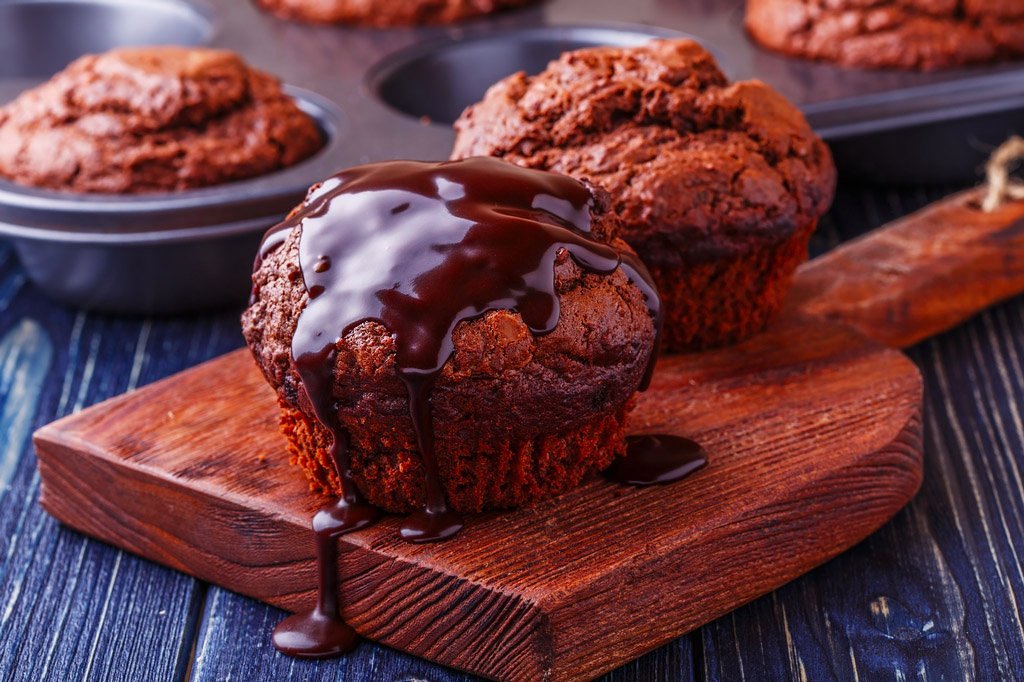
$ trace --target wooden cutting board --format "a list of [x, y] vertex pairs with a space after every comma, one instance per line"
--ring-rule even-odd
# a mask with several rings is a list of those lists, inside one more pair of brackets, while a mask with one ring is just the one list
[[[397, 517], [341, 539], [344, 616], [364, 636], [444, 664], [501, 680], [592, 679], [787, 582], [845, 550], [878, 528], [912, 497], [922, 480], [921, 378], [910, 360], [882, 342], [903, 346], [939, 331], [994, 302], [1024, 290], [1024, 204], [1012, 204], [989, 216], [978, 213], [972, 193], [957, 196], [817, 259], [800, 270], [787, 311], [769, 331], [742, 345], [709, 353], [664, 358], [631, 419], [631, 431], [685, 434], [705, 445], [711, 464], [678, 484], [634, 490], [595, 479], [565, 495], [516, 512], [473, 516], [454, 542], [413, 546], [397, 539]], [[287, 464], [284, 441], [276, 429], [276, 401], [244, 349], [47, 425], [35, 434], [45, 509], [82, 532], [208, 581], [290, 610], [307, 609], [314, 602], [316, 577], [310, 515], [327, 500], [310, 493], [300, 472]]]

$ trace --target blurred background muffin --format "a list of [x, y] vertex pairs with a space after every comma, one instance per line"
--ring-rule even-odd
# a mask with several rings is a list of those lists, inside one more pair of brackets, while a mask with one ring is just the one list
[[750, 35], [763, 46], [793, 56], [834, 62], [847, 67], [920, 69], [931, 70], [1024, 57], [1024, 3], [1019, 0], [747, 0], [746, 26]]
[[147, 47], [119, 49], [78, 59], [46, 83], [25, 93], [0, 110], [0, 177], [23, 185], [82, 193], [141, 193], [199, 188], [262, 175], [294, 164], [314, 154], [324, 144], [316, 124], [282, 89], [278, 79], [248, 66], [239, 56], [229, 51], [201, 48]]

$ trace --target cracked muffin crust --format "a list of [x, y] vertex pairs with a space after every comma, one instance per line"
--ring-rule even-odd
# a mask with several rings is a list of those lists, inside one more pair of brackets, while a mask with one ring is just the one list
[[833, 62], [847, 67], [931, 70], [1024, 57], [1024, 0], [747, 0], [746, 27], [752, 37], [766, 47], [794, 56]]
[[481, 102], [468, 108], [455, 125], [457, 137], [451, 158], [491, 154], [527, 167], [556, 171], [592, 182], [607, 190], [623, 225], [622, 235], [647, 265], [661, 293], [665, 322], [662, 340], [667, 351], [695, 350], [738, 341], [760, 331], [780, 307], [795, 267], [805, 258], [809, 237], [832, 200], [836, 173], [827, 147], [811, 130], [799, 111], [769, 87], [755, 80], [730, 84], [708, 52], [691, 40], [659, 40], [634, 48], [591, 48], [563, 54], [536, 77], [518, 73], [494, 85]]
[[254, 0], [261, 8], [282, 18], [318, 23], [342, 23], [383, 28], [397, 26], [441, 24], [448, 24], [531, 4], [539, 0]]
[[[496, 310], [457, 325], [452, 336], [454, 350], [437, 377], [430, 398], [440, 477], [451, 509], [462, 512], [515, 507], [567, 490], [625, 453], [625, 418], [655, 347], [655, 326], [642, 292], [619, 267], [608, 275], [584, 270], [562, 248], [555, 257], [554, 274], [560, 314], [551, 332], [536, 337], [516, 311]], [[398, 375], [395, 336], [378, 321], [365, 321], [354, 326], [336, 343], [331, 390], [341, 426], [347, 432], [354, 482], [370, 503], [392, 512], [412, 511], [424, 504], [424, 475], [409, 409], [408, 391]], [[291, 459], [305, 471], [313, 490], [338, 494], [342, 490], [329, 454], [331, 435], [317, 420], [291, 351], [299, 318], [309, 301], [298, 254], [303, 229], [301, 221], [257, 263], [253, 276], [253, 296], [242, 318], [244, 337], [269, 384], [275, 389], [282, 410], [281, 428], [288, 441]], [[603, 191], [592, 190], [591, 235], [625, 253], [630, 249], [616, 236], [620, 226]]]
[[0, 177], [30, 186], [87, 193], [138, 193], [192, 189], [263, 175], [306, 159], [323, 145], [316, 123], [285, 94], [276, 78], [251, 68], [232, 52], [204, 48], [148, 47], [115, 50], [78, 59], [46, 83], [28, 91], [0, 110]]

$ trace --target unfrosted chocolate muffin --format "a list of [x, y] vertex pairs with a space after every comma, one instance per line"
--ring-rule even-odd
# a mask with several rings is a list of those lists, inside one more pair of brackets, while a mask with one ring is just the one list
[[85, 193], [138, 193], [192, 189], [258, 176], [289, 166], [309, 157], [323, 145], [316, 123], [285, 94], [276, 78], [247, 66], [235, 53], [205, 48], [148, 47], [114, 50], [101, 55], [82, 57], [44, 84], [27, 92], [0, 110], [0, 177], [23, 185]]
[[746, 25], [751, 36], [764, 46], [793, 56], [827, 61], [850, 67], [931, 70], [1024, 57], [1024, 0], [747, 0]]
[[481, 102], [468, 108], [455, 125], [457, 135], [452, 158], [490, 154], [523, 166], [563, 173], [598, 184], [611, 194], [613, 208], [623, 222], [623, 236], [650, 269], [661, 295], [665, 315], [664, 348], [670, 351], [694, 350], [738, 341], [761, 330], [781, 306], [795, 267], [806, 258], [809, 238], [830, 203], [835, 185], [835, 170], [827, 147], [812, 131], [798, 110], [768, 86], [755, 80], [730, 84], [707, 51], [691, 40], [662, 40], [631, 48], [594, 48], [565, 53], [538, 75], [515, 74], [491, 87]]
[[457, 23], [464, 20], [534, 3], [539, 0], [254, 0], [261, 8], [283, 18], [319, 23], [340, 23], [379, 27]]
[[[373, 505], [396, 512], [441, 505], [461, 512], [513, 507], [568, 489], [624, 453], [624, 418], [654, 359], [658, 298], [643, 266], [618, 235], [619, 223], [604, 193], [565, 176], [523, 169], [492, 158], [443, 163], [391, 162], [353, 168], [312, 188], [305, 202], [265, 239], [253, 276], [253, 296], [243, 316], [243, 332], [256, 361], [277, 394], [293, 461], [302, 467], [314, 489], [346, 495], [346, 477]], [[431, 478], [439, 487], [432, 501]]]

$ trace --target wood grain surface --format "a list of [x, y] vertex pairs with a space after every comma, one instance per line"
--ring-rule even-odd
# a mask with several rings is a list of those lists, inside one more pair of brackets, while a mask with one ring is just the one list
[[983, 191], [976, 188], [951, 196], [881, 229], [844, 245], [802, 266], [786, 303], [796, 309], [853, 326], [868, 336], [893, 347], [906, 347], [946, 330], [987, 307], [1024, 291], [1024, 202], [1008, 202], [989, 214], [979, 209]]
[[[1024, 642], [1019, 625], [1024, 588], [1017, 558], [1024, 554], [1024, 498], [1018, 473], [1024, 465], [1024, 428], [1019, 411], [1024, 403], [1024, 300], [1018, 297], [910, 350], [925, 378], [928, 394], [925, 411], [926, 475], [920, 495], [887, 526], [837, 559], [774, 592], [609, 674], [604, 680], [887, 679], [1012, 679], [1024, 666]], [[38, 476], [28, 434], [36, 427], [137, 385], [146, 384], [241, 345], [236, 312], [185, 319], [119, 319], [76, 313], [49, 302], [28, 284], [9, 250], [0, 245], [0, 464], [0, 501], [0, 680], [251, 680], [255, 682], [315, 680], [467, 682], [471, 677], [366, 641], [348, 658], [320, 662], [298, 661], [278, 655], [269, 645], [269, 629], [282, 616], [276, 609], [110, 548], [57, 524], [37, 506]], [[846, 185], [812, 243], [818, 253], [941, 197], [948, 190], [884, 190]]]
[[[909, 360], [840, 326], [794, 315], [746, 344], [711, 353], [665, 358], [631, 418], [631, 431], [673, 433], [694, 438], [708, 449], [710, 466], [681, 484], [634, 490], [596, 480], [564, 495], [519, 511], [474, 517], [456, 542], [416, 547], [398, 539], [398, 517], [342, 539], [345, 619], [368, 638], [451, 666], [502, 680], [586, 680], [609, 670], [791, 580], [864, 538], [891, 517], [916, 491], [921, 479], [920, 376]], [[277, 427], [276, 399], [244, 349], [42, 428], [36, 435], [45, 509], [65, 523], [95, 537], [228, 588], [294, 611], [313, 606], [317, 581], [308, 519], [327, 500], [310, 494], [300, 473], [290, 465]]]

